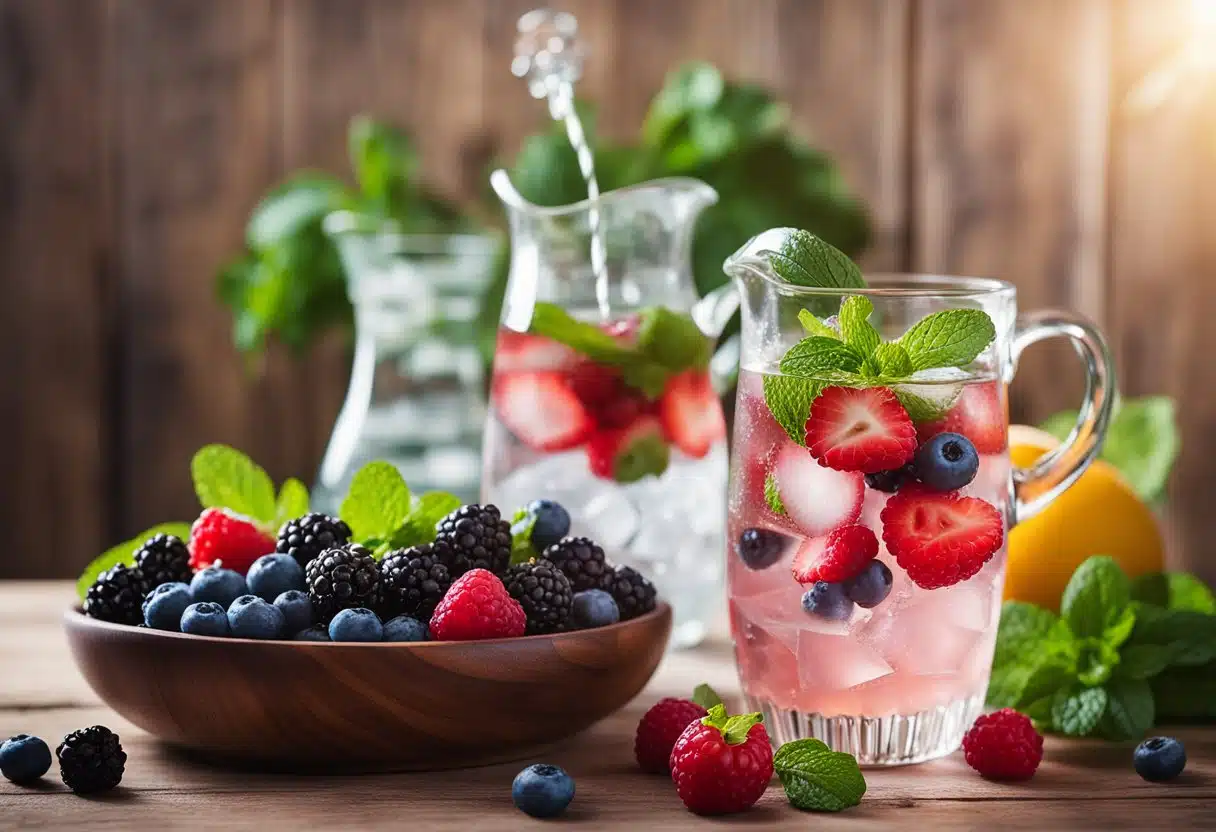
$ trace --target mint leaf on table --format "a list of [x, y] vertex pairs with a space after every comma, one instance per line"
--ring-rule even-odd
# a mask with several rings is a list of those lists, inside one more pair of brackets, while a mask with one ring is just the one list
[[412, 508], [410, 492], [398, 469], [390, 463], [383, 461], [375, 461], [367, 464], [356, 473], [351, 482], [347, 495], [340, 505], [340, 518], [350, 526], [354, 540], [366, 543], [375, 541], [377, 546], [390, 541], [410, 516]]
[[1216, 616], [1216, 598], [1206, 584], [1191, 574], [1182, 572], [1158, 572], [1140, 576], [1133, 581], [1131, 587], [1131, 596], [1133, 600], [1172, 610], [1187, 610]]
[[789, 230], [778, 251], [769, 253], [770, 265], [775, 273], [788, 283], [799, 286], [845, 289], [865, 287], [864, 279], [858, 266], [845, 254], [820, 238], [804, 230]]
[[854, 295], [846, 298], [842, 301], [838, 315], [841, 336], [845, 342], [864, 358], [870, 357], [882, 342], [881, 336], [868, 320], [873, 310], [873, 303], [866, 296]]
[[712, 353], [710, 342], [688, 315], [679, 314], [663, 307], [648, 307], [640, 312], [641, 321], [637, 335], [637, 345], [641, 354], [675, 373], [690, 369], [702, 369], [708, 366]]
[[984, 311], [971, 309], [953, 309], [931, 314], [917, 322], [897, 342], [905, 349], [915, 370], [945, 367], [962, 367], [974, 361], [995, 338], [995, 327], [990, 317]]
[[190, 465], [195, 491], [203, 508], [224, 508], [263, 523], [272, 523], [276, 516], [276, 500], [273, 482], [267, 473], [242, 452], [225, 445], [213, 444], [202, 447], [194, 456]]
[[763, 491], [766, 504], [773, 513], [783, 517], [786, 513], [786, 509], [780, 495], [775, 476], [770, 471], [765, 478]]
[[788, 375], [822, 380], [828, 371], [843, 371], [852, 374], [859, 369], [864, 358], [851, 345], [838, 340], [821, 336], [809, 336], [790, 348], [780, 362], [781, 372]]
[[792, 440], [800, 445], [805, 446], [805, 428], [813, 402], [827, 385], [825, 382], [791, 376], [765, 375], [763, 379], [763, 391], [766, 405], [774, 418]]
[[695, 687], [691, 700], [704, 708], [708, 711], [717, 706], [725, 707], [721, 698], [715, 690], [707, 683], [701, 683]]
[[78, 579], [76, 589], [81, 601], [85, 598], [88, 589], [96, 580], [100, 574], [118, 564], [133, 565], [135, 552], [147, 540], [159, 534], [173, 535], [184, 541], [189, 541], [191, 524], [183, 522], [170, 522], [153, 526], [130, 539], [114, 546], [104, 552], [88, 564]]
[[433, 491], [412, 498], [410, 512], [405, 521], [391, 537], [392, 548], [406, 548], [432, 542], [435, 538], [439, 522], [462, 504], [460, 498], [445, 492]]
[[1085, 736], [1092, 732], [1102, 717], [1107, 705], [1107, 691], [1100, 687], [1072, 688], [1059, 690], [1051, 700], [1051, 718], [1054, 729], [1064, 734], [1072, 736]]
[[276, 504], [275, 518], [274, 523], [276, 530], [289, 520], [300, 517], [309, 512], [310, 498], [308, 489], [299, 479], [289, 478], [281, 484]]
[[816, 317], [810, 310], [802, 309], [798, 314], [799, 321], [808, 335], [817, 336], [841, 340], [841, 336], [839, 332]]
[[866, 790], [865, 780], [855, 758], [846, 753], [833, 751], [822, 741], [815, 739], [804, 739], [787, 743], [781, 746], [774, 756], [773, 765], [791, 804], [802, 811], [837, 812], [859, 804]]
[[1106, 708], [1096, 728], [1103, 738], [1114, 741], [1139, 739], [1153, 726], [1155, 715], [1154, 696], [1149, 684], [1142, 680], [1116, 680], [1106, 686]]
[[1107, 630], [1118, 622], [1130, 602], [1130, 583], [1125, 574], [1112, 557], [1104, 556], [1091, 556], [1078, 567], [1069, 581], [1062, 596], [1061, 605], [1062, 616], [1074, 634], [1080, 637], [1102, 638]]

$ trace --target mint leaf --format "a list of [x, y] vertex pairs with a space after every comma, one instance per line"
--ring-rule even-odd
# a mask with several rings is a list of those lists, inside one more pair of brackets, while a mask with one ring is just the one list
[[823, 378], [824, 371], [836, 371], [855, 372], [860, 368], [863, 358], [853, 347], [839, 340], [818, 336], [809, 336], [790, 348], [780, 362], [780, 370], [787, 375], [810, 378]]
[[661, 394], [669, 373], [666, 367], [643, 355], [593, 324], [578, 320], [555, 304], [540, 302], [534, 306], [529, 332], [546, 337], [563, 344], [595, 361], [622, 368], [625, 381], [653, 398]]
[[773, 764], [789, 800], [794, 807], [806, 811], [836, 812], [859, 804], [866, 790], [866, 783], [855, 758], [846, 753], [833, 751], [822, 741], [815, 739], [803, 739], [783, 744], [774, 755]]
[[792, 440], [800, 445], [805, 446], [805, 428], [813, 402], [827, 385], [819, 381], [789, 376], [764, 375], [763, 380], [763, 388], [766, 405], [774, 418]]
[[689, 317], [672, 311], [664, 307], [648, 307], [640, 312], [641, 322], [637, 336], [637, 347], [643, 355], [673, 372], [679, 372], [689, 369], [707, 367], [712, 353], [710, 342]]
[[1107, 627], [1102, 636], [1102, 641], [1113, 649], [1117, 649], [1127, 641], [1133, 630], [1136, 618], [1135, 609], [1130, 605], [1125, 607], [1120, 617]]
[[1082, 640], [1079, 646], [1078, 657], [1076, 662], [1077, 678], [1082, 684], [1091, 687], [1103, 684], [1111, 677], [1120, 660], [1118, 649], [1100, 639], [1090, 637]]
[[1036, 664], [1027, 674], [1024, 682], [1012, 707], [1022, 707], [1052, 696], [1059, 690], [1072, 684], [1076, 677], [1075, 668], [1061, 656], [1051, 656]]
[[1102, 687], [1080, 689], [1067, 689], [1058, 691], [1051, 701], [1051, 718], [1054, 729], [1069, 736], [1086, 736], [1094, 730], [1102, 716], [1107, 704], [1107, 693]]
[[1169, 572], [1167, 573], [1152, 573], [1140, 576], [1132, 581], [1131, 596], [1133, 600], [1173, 610], [1187, 610], [1216, 616], [1216, 600], [1208, 586], [1191, 574], [1183, 572]]
[[1192, 666], [1205, 664], [1216, 659], [1216, 617], [1188, 610], [1167, 610], [1148, 605], [1138, 605], [1136, 623], [1127, 646], [1153, 646], [1168, 651], [1170, 665]]
[[798, 318], [805, 331], [812, 336], [818, 336], [840, 340], [841, 336], [839, 332], [826, 324], [815, 316], [810, 310], [803, 309], [798, 312]]
[[846, 298], [841, 304], [838, 316], [841, 334], [844, 340], [861, 356], [868, 357], [874, 352], [882, 341], [880, 334], [869, 322], [868, 318], [873, 311], [873, 304], [866, 296], [854, 295]]
[[771, 471], [766, 476], [764, 483], [764, 498], [767, 505], [772, 512], [777, 515], [783, 516], [787, 513], [783, 502], [781, 498], [775, 476]]
[[397, 468], [389, 462], [377, 461], [366, 465], [357, 472], [352, 480], [347, 494], [340, 507], [340, 516], [351, 528], [354, 540], [364, 542], [372, 540], [389, 541], [410, 516], [412, 509], [409, 489]]
[[522, 508], [517, 511], [512, 520], [511, 530], [512, 534], [512, 545], [510, 561], [510, 565], [525, 563], [539, 556], [531, 540], [531, 535], [537, 519], [536, 515], [530, 514]]
[[274, 485], [268, 474], [243, 453], [226, 445], [214, 444], [202, 447], [194, 456], [191, 463], [191, 471], [196, 493], [203, 508], [225, 508], [263, 523], [272, 523], [277, 515]]
[[1091, 556], [1077, 568], [1066, 587], [1062, 596], [1061, 606], [1062, 616], [1067, 622], [1073, 633], [1080, 637], [1100, 637], [1124, 615], [1124, 611], [1130, 602], [1130, 583], [1122, 570], [1113, 559], [1107, 556]]
[[864, 279], [858, 266], [845, 254], [820, 238], [804, 230], [790, 230], [778, 252], [769, 253], [770, 265], [775, 273], [788, 283], [806, 287], [820, 287], [844, 289], [865, 287]]
[[170, 522], [156, 525], [130, 539], [112, 547], [90, 562], [78, 579], [76, 588], [79, 598], [84, 601], [88, 589], [96, 580], [100, 574], [118, 564], [133, 565], [135, 552], [147, 540], [159, 534], [167, 534], [176, 536], [185, 542], [189, 540], [191, 524], [182, 522]]
[[1149, 644], [1125, 646], [1120, 654], [1120, 662], [1115, 674], [1118, 678], [1135, 680], [1148, 679], [1159, 674], [1169, 666], [1173, 653], [1166, 647]]
[[746, 742], [751, 728], [762, 722], [763, 718], [759, 712], [736, 715], [728, 715], [725, 706], [721, 703], [711, 706], [708, 710], [708, 715], [701, 720], [704, 725], [715, 727], [721, 732], [728, 745], [738, 745]]
[[717, 693], [708, 683], [703, 683], [696, 686], [692, 696], [692, 701], [706, 709], [708, 711], [716, 706], [724, 707], [721, 697]]
[[1015, 664], [1037, 655], [1041, 646], [1054, 634], [1059, 620], [1055, 614], [1031, 603], [1019, 601], [1005, 601], [1002, 606], [994, 656], [994, 665]]
[[1106, 686], [1106, 707], [1098, 726], [1098, 733], [1108, 740], [1117, 741], [1140, 739], [1153, 725], [1155, 714], [1153, 693], [1148, 683], [1141, 680], [1118, 680]]
[[435, 541], [437, 524], [451, 512], [462, 505], [461, 499], [449, 493], [436, 491], [427, 493], [412, 499], [409, 516], [391, 538], [392, 548], [396, 549], [417, 546]]
[[307, 488], [300, 480], [293, 478], [289, 478], [281, 484], [276, 505], [275, 518], [274, 524], [277, 529], [289, 520], [300, 517], [309, 511], [310, 496]]
[[899, 378], [910, 375], [914, 372], [911, 360], [903, 346], [897, 343], [892, 342], [878, 344], [871, 357], [876, 361], [880, 369], [881, 375], [890, 378]]
[[917, 322], [897, 342], [907, 351], [915, 371], [939, 367], [964, 367], [975, 359], [995, 338], [995, 328], [990, 317], [983, 311], [971, 309], [953, 309], [931, 314]]

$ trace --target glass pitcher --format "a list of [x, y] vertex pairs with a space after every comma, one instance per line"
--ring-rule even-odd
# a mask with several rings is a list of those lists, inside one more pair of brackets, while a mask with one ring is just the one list
[[[813, 736], [867, 764], [905, 764], [952, 753], [984, 706], [1000, 612], [1007, 532], [1014, 524], [1035, 514], [1076, 480], [1099, 451], [1114, 402], [1114, 375], [1106, 345], [1095, 327], [1066, 312], [1040, 312], [1017, 318], [1015, 287], [999, 280], [926, 276], [869, 276], [861, 289], [804, 288], [782, 281], [771, 264], [787, 235], [781, 229], [758, 236], [725, 263], [742, 297], [742, 356], [737, 396], [728, 516], [728, 595], [737, 666], [750, 710], [762, 711], [775, 744]], [[1076, 427], [1064, 444], [1027, 470], [1011, 466], [1007, 441], [1007, 388], [1024, 348], [1053, 335], [1069, 338], [1087, 369], [1087, 387]], [[963, 331], [981, 333], [963, 349]]]
[[721, 609], [727, 461], [725, 421], [708, 369], [708, 355], [736, 305], [719, 294], [698, 302], [689, 265], [694, 222], [702, 209], [717, 200], [714, 190], [693, 179], [665, 179], [642, 184], [569, 206], [548, 209], [525, 202], [503, 171], [496, 171], [490, 181], [509, 213], [512, 258], [494, 364], [489, 410], [483, 442], [482, 498], [507, 514], [537, 498], [556, 500], [572, 515], [571, 535], [592, 538], [615, 564], [633, 567], [649, 578], [674, 609], [673, 645], [686, 647], [700, 641], [712, 616]]

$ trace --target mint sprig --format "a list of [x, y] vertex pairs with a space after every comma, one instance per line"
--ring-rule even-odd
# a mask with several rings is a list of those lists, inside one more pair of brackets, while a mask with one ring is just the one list
[[376, 557], [381, 557], [389, 550], [419, 545], [435, 540], [436, 525], [449, 513], [461, 505], [460, 499], [444, 492], [430, 492], [419, 496], [412, 495], [398, 469], [390, 462], [376, 461], [367, 464], [355, 474], [339, 510], [341, 519], [351, 527], [353, 539], [371, 549]]
[[276, 494], [273, 483], [266, 471], [241, 452], [226, 445], [213, 444], [202, 447], [194, 456], [191, 463], [191, 472], [196, 493], [203, 508], [224, 508], [264, 524], [273, 524], [277, 514]]
[[854, 757], [846, 753], [833, 751], [822, 741], [815, 739], [802, 739], [782, 745], [773, 757], [774, 768], [790, 802], [796, 808], [806, 811], [837, 812], [859, 804], [866, 791], [865, 779]]

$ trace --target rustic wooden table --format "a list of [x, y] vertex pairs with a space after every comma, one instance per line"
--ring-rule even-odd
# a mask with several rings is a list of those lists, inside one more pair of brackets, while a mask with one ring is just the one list
[[[54, 770], [38, 788], [23, 789], [0, 779], [0, 829], [32, 827], [133, 830], [194, 829], [440, 829], [517, 830], [542, 826], [513, 809], [509, 786], [521, 763], [429, 774], [301, 777], [221, 770], [178, 756], [101, 705], [74, 668], [61, 628], [60, 615], [73, 598], [67, 583], [0, 583], [0, 737], [22, 732], [39, 735], [53, 745], [67, 731], [102, 722], [119, 733], [130, 758], [122, 786], [108, 796], [86, 799], [71, 795], [57, 780]], [[1190, 760], [1186, 773], [1172, 785], [1154, 785], [1140, 780], [1130, 766], [1131, 746], [1049, 740], [1045, 762], [1029, 785], [1004, 785], [985, 782], [968, 769], [959, 755], [921, 766], [867, 771], [868, 792], [860, 806], [837, 815], [809, 815], [790, 808], [777, 781], [754, 809], [725, 821], [709, 821], [686, 813], [667, 779], [639, 774], [632, 759], [633, 730], [641, 713], [661, 695], [686, 695], [697, 682], [707, 681], [736, 701], [738, 690], [728, 646], [718, 642], [700, 650], [670, 655], [646, 691], [630, 706], [547, 756], [577, 778], [577, 796], [564, 821], [599, 828], [689, 828], [724, 822], [750, 827], [840, 829], [932, 828], [1107, 829], [1216, 828], [1216, 729], [1176, 730], [1186, 743]]]

